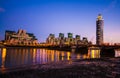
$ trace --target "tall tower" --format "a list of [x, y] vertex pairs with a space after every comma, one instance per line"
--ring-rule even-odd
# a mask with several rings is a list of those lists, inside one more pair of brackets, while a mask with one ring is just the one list
[[99, 14], [96, 21], [96, 44], [98, 45], [102, 45], [103, 43], [103, 31], [104, 21], [101, 14]]

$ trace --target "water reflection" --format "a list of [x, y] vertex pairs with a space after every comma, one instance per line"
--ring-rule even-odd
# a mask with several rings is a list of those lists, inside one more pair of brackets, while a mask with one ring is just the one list
[[[88, 53], [84, 54], [80, 54], [80, 51], [79, 54], [75, 55], [78, 56], [75, 58], [79, 59], [83, 59], [94, 58], [100, 58], [100, 49], [95, 49], [97, 50], [92, 49], [88, 49]], [[83, 53], [83, 52], [82, 51], [82, 53]]]
[[2, 53], [2, 63], [1, 67], [4, 68], [5, 64], [5, 60], [6, 54], [6, 48], [1, 49], [3, 50]]
[[116, 49], [115, 52], [115, 57], [120, 57], [120, 49]]
[[115, 57], [115, 50], [113, 49], [109, 49], [105, 48], [107, 49], [101, 49], [100, 56], [103, 57]]
[[[82, 52], [82, 55], [79, 51], [78, 53], [63, 51], [51, 50], [45, 49], [29, 48], [1, 48], [0, 51], [0, 67], [3, 68], [13, 67], [25, 65], [28, 66], [26, 65], [40, 64], [44, 64], [50, 62], [56, 62], [64, 60], [79, 59], [94, 58], [100, 58], [100, 50], [98, 49], [94, 50], [96, 49], [89, 49], [87, 53]], [[116, 50], [118, 51], [116, 55], [114, 56], [116, 57], [120, 56], [120, 50]]]

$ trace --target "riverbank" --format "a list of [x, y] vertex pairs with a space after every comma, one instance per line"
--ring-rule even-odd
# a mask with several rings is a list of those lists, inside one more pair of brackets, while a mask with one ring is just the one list
[[88, 59], [78, 60], [74, 59], [76, 60], [62, 61], [54, 63], [50, 63], [42, 65], [38, 65], [34, 66], [29, 69], [25, 70], [21, 70], [12, 72], [8, 72], [0, 75], [0, 78], [119, 78], [120, 76], [120, 58], [102, 58], [98, 59]]

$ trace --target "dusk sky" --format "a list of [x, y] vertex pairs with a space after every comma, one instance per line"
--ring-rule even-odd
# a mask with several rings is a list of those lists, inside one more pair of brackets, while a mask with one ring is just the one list
[[96, 41], [96, 19], [99, 13], [101, 13], [103, 17], [104, 21], [104, 42], [111, 42], [109, 43], [119, 42], [120, 44], [120, 0], [0, 0], [0, 40], [3, 40], [4, 38], [5, 30], [19, 31], [17, 30], [19, 29], [23, 29], [30, 33], [34, 33], [37, 38], [38, 38], [39, 42], [45, 41], [48, 35], [51, 33], [55, 34], [56, 37], [58, 37], [59, 33], [64, 33], [67, 38], [67, 33], [69, 32], [73, 33], [74, 36], [78, 34], [79, 35], [82, 37], [88, 37], [88, 40], [94, 42]]

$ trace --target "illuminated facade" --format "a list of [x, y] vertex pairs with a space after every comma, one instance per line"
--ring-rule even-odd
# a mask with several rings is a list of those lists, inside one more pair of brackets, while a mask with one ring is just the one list
[[99, 14], [96, 21], [96, 44], [98, 45], [102, 45], [103, 43], [103, 31], [104, 21], [101, 14]]
[[9, 30], [5, 31], [5, 42], [8, 44], [22, 44], [26, 45], [33, 44], [38, 44], [38, 40], [36, 38], [33, 33], [28, 33], [24, 30], [18, 30], [18, 32], [12, 31], [7, 31]]
[[59, 38], [63, 39], [64, 38], [64, 34], [63, 33], [59, 33]]
[[64, 34], [65, 33], [59, 33], [58, 43], [59, 42], [58, 44], [62, 46], [62, 44], [63, 46], [65, 41]]
[[82, 41], [80, 38], [80, 35], [76, 35], [75, 39], [74, 37], [73, 39], [73, 34], [72, 33], [68, 33], [68, 37], [64, 37], [64, 34], [63, 33], [59, 33], [59, 37], [56, 38], [54, 34], [49, 34], [48, 38], [46, 39], [46, 43], [52, 45], [60, 45], [58, 46], [67, 45], [88, 45], [89, 43], [86, 37], [83, 37]]
[[48, 38], [46, 39], [46, 43], [53, 45], [54, 45], [57, 39], [55, 39], [55, 35], [53, 34], [49, 34]]
[[73, 38], [73, 34], [72, 33], [68, 33], [68, 38]]

